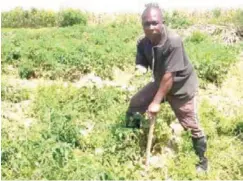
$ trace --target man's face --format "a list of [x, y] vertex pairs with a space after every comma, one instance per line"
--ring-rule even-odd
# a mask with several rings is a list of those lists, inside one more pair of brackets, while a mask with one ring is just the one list
[[150, 9], [146, 12], [145, 13], [142, 18], [142, 23], [145, 35], [152, 43], [155, 42], [157, 42], [159, 38], [160, 39], [163, 32], [162, 31], [163, 27], [162, 29], [163, 24], [161, 14], [159, 11], [160, 10], [155, 9], [151, 8], [153, 9]]

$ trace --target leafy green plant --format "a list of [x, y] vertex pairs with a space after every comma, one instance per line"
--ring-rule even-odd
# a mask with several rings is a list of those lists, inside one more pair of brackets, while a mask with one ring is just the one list
[[18, 7], [9, 12], [3, 12], [1, 16], [1, 22], [2, 22], [1, 26], [4, 27], [13, 27], [18, 28], [22, 26], [23, 28], [24, 22], [24, 14], [25, 14], [23, 9], [20, 7]]
[[32, 64], [24, 63], [26, 64], [21, 64], [23, 65], [19, 66], [19, 74], [20, 78], [25, 79], [35, 78], [36, 77], [35, 72], [34, 66]]
[[186, 38], [186, 42], [187, 41], [195, 43], [199, 43], [206, 40], [209, 36], [206, 34], [199, 31], [194, 31], [191, 36]]
[[[137, 24], [129, 24], [121, 28], [121, 24], [114, 27], [111, 25], [100, 25], [97, 27], [84, 27], [78, 24], [77, 26], [57, 29], [48, 29], [25, 32], [26, 39], [22, 39], [24, 31], [20, 30], [15, 32], [13, 37], [11, 33], [7, 33], [3, 38], [3, 52], [2, 57], [4, 65], [11, 63], [20, 68], [23, 67], [31, 67], [35, 68], [35, 72], [40, 77], [45, 76], [51, 79], [61, 78], [71, 76], [69, 70], [71, 69], [82, 74], [93, 72], [104, 78], [112, 78], [113, 68], [116, 67], [123, 69], [133, 65], [133, 57], [135, 53], [135, 43], [139, 33], [137, 26]], [[13, 57], [19, 58], [16, 61]], [[21, 77], [26, 77], [26, 74]]]
[[58, 15], [58, 22], [59, 26], [63, 27], [67, 26], [71, 26], [77, 24], [79, 24], [86, 25], [87, 21], [87, 16], [85, 14], [78, 10], [69, 9], [65, 9], [65, 10], [60, 11]]
[[220, 8], [216, 8], [212, 10], [213, 16], [215, 18], [219, 18], [221, 15], [221, 9]]
[[5, 80], [1, 82], [1, 100], [4, 101], [9, 101], [15, 103], [22, 102], [20, 101], [28, 100], [30, 97], [30, 93], [31, 93], [28, 89], [24, 88], [19, 88], [12, 85], [10, 85], [5, 81], [7, 80]]
[[167, 15], [165, 16], [166, 20], [166, 23], [172, 28], [178, 29], [185, 28], [189, 27], [193, 23], [185, 16], [186, 15], [181, 12], [177, 11], [173, 11], [172, 14]]
[[2, 27], [15, 28], [31, 27], [32, 28], [49, 27], [60, 26], [62, 27], [67, 26], [71, 26], [76, 24], [80, 24], [85, 25], [87, 22], [87, 15], [79, 10], [71, 9], [66, 9], [59, 11], [61, 12], [56, 12], [48, 10], [41, 10], [34, 8], [29, 9], [31, 10], [25, 10], [20, 7], [18, 7], [14, 9], [6, 12], [3, 12], [1, 17], [2, 23]]
[[24, 10], [20, 7], [18, 7], [8, 12], [4, 12], [3, 11], [1, 21], [2, 19], [2, 27], [16, 28], [27, 27], [37, 28], [42, 27], [49, 27], [56, 26], [56, 22], [57, 16], [53, 11], [40, 10], [33, 8], [30, 10]]
[[[2, 177], [5, 179], [75, 179], [98, 179], [102, 180], [117, 179], [142, 179], [140, 172], [144, 170], [141, 161], [145, 153], [147, 134], [146, 129], [129, 129], [124, 127], [124, 118], [127, 105], [127, 97], [129, 93], [116, 88], [106, 87], [99, 89], [95, 87], [85, 87], [78, 89], [71, 85], [65, 86], [58, 84], [54, 85], [45, 87], [39, 87], [35, 95], [35, 99], [32, 106], [33, 115], [37, 121], [28, 128], [25, 128], [17, 123], [13, 125], [9, 124], [4, 120], [2, 131]], [[209, 144], [207, 153], [209, 160], [215, 160], [212, 163], [213, 171], [206, 175], [196, 175], [194, 168], [197, 159], [193, 151], [190, 135], [185, 132], [182, 136], [182, 141], [178, 143], [176, 152], [174, 155], [166, 157], [165, 167], [159, 168], [151, 168], [148, 178], [153, 179], [157, 178], [186, 179], [209, 179], [224, 178], [216, 173], [220, 172], [225, 178], [229, 179], [233, 178], [238, 179], [242, 176], [243, 172], [239, 169], [242, 159], [237, 160], [233, 153], [242, 154], [242, 146], [238, 139], [232, 136], [239, 135], [240, 129], [240, 118], [233, 121], [224, 117], [211, 105], [207, 102], [203, 102], [200, 107], [200, 120], [208, 137]], [[156, 143], [162, 146], [166, 145], [171, 136], [171, 131], [168, 125], [175, 117], [168, 104], [162, 105], [162, 110], [158, 116], [155, 132]], [[225, 156], [230, 153], [230, 157], [226, 160]], [[217, 148], [220, 146], [220, 154]], [[227, 174], [228, 171], [233, 174]]]
[[206, 131], [209, 136], [220, 135], [235, 135], [235, 130], [237, 130], [238, 126], [240, 123], [241, 122], [239, 118], [242, 115], [237, 115], [233, 117], [225, 117], [221, 112], [217, 110], [217, 108], [209, 103], [209, 102], [205, 100], [201, 103], [200, 108], [200, 116], [203, 126], [206, 130]]
[[196, 70], [199, 77], [200, 78], [207, 81], [215, 83], [219, 86], [221, 84], [224, 78], [227, 73], [227, 69], [224, 67], [228, 67], [237, 61], [236, 55], [238, 54], [239, 48], [238, 46], [229, 46], [222, 44], [218, 42], [215, 42], [209, 39], [205, 39], [199, 36], [195, 36], [195, 34], [191, 36], [193, 37], [186, 40], [190, 40], [185, 42], [186, 50]]
[[234, 20], [235, 24], [241, 27], [243, 26], [243, 17], [242, 19], [243, 11], [242, 10], [238, 10], [235, 15], [234, 18]]

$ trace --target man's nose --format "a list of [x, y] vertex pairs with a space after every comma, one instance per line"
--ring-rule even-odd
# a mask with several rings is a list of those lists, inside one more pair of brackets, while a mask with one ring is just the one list
[[154, 29], [154, 25], [150, 24], [149, 27], [150, 30], [153, 30]]

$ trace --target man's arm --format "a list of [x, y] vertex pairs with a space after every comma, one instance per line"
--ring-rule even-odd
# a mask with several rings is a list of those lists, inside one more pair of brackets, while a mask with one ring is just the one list
[[148, 111], [148, 116], [151, 117], [155, 116], [159, 111], [160, 109], [160, 104], [163, 98], [164, 98], [171, 88], [173, 84], [173, 79], [174, 73], [168, 72], [166, 73], [165, 73], [161, 80], [159, 88], [153, 100], [150, 104], [147, 111]]
[[162, 100], [170, 90], [172, 86], [173, 82], [173, 79], [176, 73], [177, 72], [183, 70], [185, 66], [184, 63], [184, 58], [181, 38], [179, 36], [175, 36], [173, 40], [173, 46], [169, 56], [168, 57], [165, 62], [165, 70], [166, 72], [162, 78], [160, 84], [159, 89], [156, 94], [153, 100], [154, 103], [161, 103]]
[[159, 88], [152, 102], [158, 104], [160, 104], [162, 100], [170, 90], [173, 84], [173, 79], [174, 73], [168, 72], [166, 73], [165, 73], [161, 80]]
[[183, 70], [185, 66], [184, 64], [183, 46], [181, 39], [179, 36], [175, 36], [172, 40], [172, 45], [170, 54], [167, 58], [165, 62], [165, 69], [166, 73], [163, 76], [160, 82], [159, 88], [153, 100], [149, 106], [148, 109], [148, 114], [149, 112], [151, 117], [152, 116], [159, 112], [160, 106], [160, 104], [162, 100], [170, 90], [172, 88], [173, 82], [174, 77], [176, 72]]

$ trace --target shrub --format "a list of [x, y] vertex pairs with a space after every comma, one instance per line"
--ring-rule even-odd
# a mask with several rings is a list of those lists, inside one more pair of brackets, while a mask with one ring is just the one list
[[46, 10], [38, 10], [34, 8], [33, 8], [29, 11], [25, 11], [30, 15], [26, 18], [28, 19], [28, 24], [27, 22], [26, 27], [31, 27], [35, 28], [44, 27], [52, 27], [56, 26], [57, 22], [56, 24], [57, 18], [57, 14], [55, 12]]
[[178, 29], [190, 27], [188, 26], [192, 25], [192, 23], [189, 18], [185, 17], [187, 16], [181, 12], [177, 11], [173, 11], [172, 14], [164, 14], [166, 15], [165, 18], [167, 25], [168, 25], [172, 28]]
[[86, 25], [87, 23], [87, 16], [79, 10], [67, 9], [65, 10], [63, 10], [59, 12], [58, 17], [58, 22], [59, 26], [63, 27], [67, 26], [71, 26], [77, 24]]
[[1, 16], [1, 20], [2, 22], [1, 26], [3, 27], [7, 27], [16, 28], [25, 27], [25, 21], [26, 17], [25, 19], [26, 14], [24, 10], [20, 7], [18, 7], [8, 12], [3, 12]]
[[235, 15], [233, 19], [234, 23], [237, 27], [237, 32], [238, 36], [243, 37], [243, 10], [238, 10]]
[[221, 15], [221, 9], [220, 8], [216, 8], [212, 10], [213, 16], [215, 18], [219, 18]]
[[41, 10], [34, 8], [33, 8], [29, 10], [23, 10], [23, 8], [19, 7], [7, 12], [3, 12], [1, 17], [2, 23], [1, 27], [10, 28], [22, 28], [26, 27], [37, 28], [46, 27], [63, 26], [61, 27], [67, 26], [71, 26], [76, 24], [80, 24], [85, 25], [87, 22], [87, 15], [79, 10], [70, 9], [66, 9], [61, 11], [57, 13], [52, 11], [46, 10]]
[[34, 64], [28, 63], [25, 63], [21, 64], [18, 68], [19, 75], [21, 79], [26, 79], [35, 78], [36, 76], [35, 69], [33, 65]]
[[207, 39], [208, 37], [208, 35], [199, 31], [194, 31], [190, 37], [187, 37], [185, 41], [187, 41], [191, 42], [196, 43], [196, 44], [201, 42]]
[[237, 25], [241, 27], [243, 27], [243, 10], [238, 10], [234, 18], [234, 20], [236, 24]]
[[53, 11], [39, 10], [33, 8], [30, 10], [24, 10], [20, 7], [18, 7], [8, 12], [3, 12], [2, 15], [2, 27], [16, 28], [25, 27], [39, 28], [40, 27], [49, 27], [56, 26], [56, 19], [57, 19], [56, 15]]

